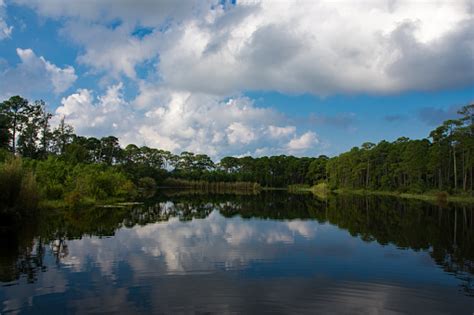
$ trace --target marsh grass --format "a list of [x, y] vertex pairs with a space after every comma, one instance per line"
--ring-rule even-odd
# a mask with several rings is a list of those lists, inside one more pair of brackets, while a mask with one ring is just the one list
[[163, 187], [165, 188], [186, 189], [193, 190], [197, 192], [211, 193], [224, 194], [231, 194], [235, 193], [240, 194], [255, 194], [260, 193], [261, 187], [258, 183], [250, 182], [219, 182], [197, 181], [183, 180], [185, 179], [167, 178], [163, 183]]

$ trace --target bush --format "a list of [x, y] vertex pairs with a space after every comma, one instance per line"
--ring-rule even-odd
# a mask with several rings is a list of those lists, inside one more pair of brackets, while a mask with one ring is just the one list
[[134, 197], [136, 193], [135, 187], [131, 181], [122, 173], [112, 167], [103, 165], [83, 164], [78, 164], [69, 175], [66, 183], [67, 191], [72, 192], [78, 192], [81, 196], [95, 200], [103, 200], [109, 198], [125, 198]]
[[64, 186], [67, 178], [71, 172], [71, 166], [63, 161], [56, 157], [50, 156], [47, 160], [41, 161], [37, 161], [35, 171], [37, 181], [41, 189], [42, 196], [50, 200], [55, 200], [62, 199], [65, 191]]
[[24, 169], [21, 158], [11, 158], [0, 166], [0, 191], [2, 192], [0, 195], [0, 217], [4, 218], [5, 217], [19, 219], [33, 214], [37, 207], [39, 198], [37, 186], [35, 177], [31, 171]]
[[62, 198], [64, 193], [63, 185], [59, 184], [50, 184], [43, 188], [43, 192], [45, 196], [48, 200], [58, 200]]

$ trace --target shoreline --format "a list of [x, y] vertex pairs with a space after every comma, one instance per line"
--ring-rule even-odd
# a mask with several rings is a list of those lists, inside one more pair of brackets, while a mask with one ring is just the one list
[[411, 199], [427, 201], [435, 202], [442, 201], [452, 202], [459, 203], [474, 203], [474, 196], [462, 195], [446, 195], [446, 198], [441, 198], [433, 193], [418, 194], [414, 193], [404, 193], [388, 191], [357, 190], [338, 189], [332, 191], [333, 193], [340, 194], [370, 195], [381, 196], [389, 196], [406, 199]]
[[406, 199], [410, 199], [421, 200], [431, 202], [446, 202], [465, 203], [474, 204], [474, 195], [464, 194], [450, 195], [445, 192], [441, 192], [433, 191], [421, 194], [417, 193], [405, 193], [394, 191], [383, 191], [359, 189], [339, 189], [331, 190], [324, 184], [320, 184], [310, 187], [292, 187], [287, 190], [291, 193], [303, 193], [301, 192], [312, 193], [321, 196], [326, 196], [331, 193], [338, 194], [368, 195], [379, 196], [388, 196]]

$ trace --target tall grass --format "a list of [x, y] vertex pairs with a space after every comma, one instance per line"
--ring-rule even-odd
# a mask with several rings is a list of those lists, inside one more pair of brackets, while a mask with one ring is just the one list
[[174, 188], [180, 188], [187, 189], [209, 193], [226, 194], [238, 193], [239, 194], [254, 194], [258, 193], [262, 189], [258, 183], [248, 182], [219, 182], [197, 181], [192, 181], [183, 179], [171, 178], [167, 178], [163, 183], [163, 187]]
[[10, 158], [0, 165], [0, 217], [6, 222], [32, 215], [37, 208], [39, 198], [38, 189], [35, 177], [32, 171], [24, 168], [20, 158]]

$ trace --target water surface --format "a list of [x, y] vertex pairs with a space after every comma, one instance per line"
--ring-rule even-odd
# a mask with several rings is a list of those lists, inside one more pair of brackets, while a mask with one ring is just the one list
[[204, 312], [227, 313], [290, 313], [383, 313], [472, 314], [474, 310], [474, 215], [472, 206], [452, 205], [439, 206], [417, 201], [405, 201], [392, 198], [335, 197], [322, 201], [307, 195], [291, 195], [280, 192], [253, 196], [211, 195], [163, 196], [144, 205], [118, 209], [92, 209], [47, 215], [33, 224], [2, 234], [0, 261], [0, 313], [127, 313], [187, 313]]

